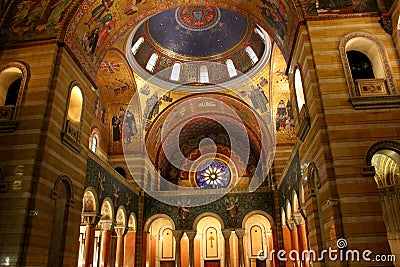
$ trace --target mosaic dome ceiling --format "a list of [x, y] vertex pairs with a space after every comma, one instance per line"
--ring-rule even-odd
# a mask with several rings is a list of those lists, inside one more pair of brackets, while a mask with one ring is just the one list
[[248, 20], [241, 15], [227, 10], [209, 6], [185, 6], [180, 8], [165, 11], [155, 16], [151, 17], [145, 25], [148, 33], [155, 45], [159, 44], [160, 46], [190, 59], [197, 57], [212, 57], [227, 53], [236, 46], [241, 43], [248, 33], [250, 25]]
[[[227, 81], [237, 77], [253, 68], [261, 60], [269, 57], [271, 43], [267, 33], [257, 25], [242, 15], [226, 9], [210, 6], [192, 5], [194, 6], [184, 6], [164, 11], [143, 22], [132, 35], [132, 39], [129, 43], [132, 54], [133, 68], [139, 72], [143, 70], [149, 74], [157, 74], [157, 78], [181, 84], [215, 84]], [[202, 66], [207, 69], [207, 77], [205, 81], [199, 78]], [[172, 74], [174, 67], [179, 74]], [[180, 66], [175, 66], [178, 62]]]

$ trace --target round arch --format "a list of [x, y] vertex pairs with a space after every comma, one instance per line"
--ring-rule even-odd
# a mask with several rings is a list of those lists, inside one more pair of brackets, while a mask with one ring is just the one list
[[292, 214], [298, 213], [300, 212], [300, 208], [298, 195], [296, 191], [294, 189], [292, 192]]
[[400, 165], [400, 143], [393, 141], [387, 140], [389, 141], [384, 141], [378, 142], [371, 146], [367, 152], [366, 157], [366, 165], [371, 167], [372, 163], [372, 159], [374, 155], [378, 152], [383, 151], [386, 155], [390, 157]]
[[118, 209], [116, 215], [115, 222], [116, 220], [116, 225], [121, 226], [126, 226], [127, 224], [127, 215], [125, 207], [122, 204]]
[[110, 197], [106, 197], [103, 201], [102, 203], [100, 212], [102, 217], [100, 218], [103, 219], [108, 219], [112, 220], [114, 217], [114, 207], [112, 199]]
[[[84, 191], [83, 198], [83, 212], [95, 212], [99, 211], [99, 202], [98, 195], [95, 189], [94, 188], [90, 186], [91, 187], [87, 187]], [[90, 209], [90, 201], [93, 201], [93, 210]]]
[[212, 217], [216, 219], [220, 222], [221, 226], [221, 230], [225, 229], [225, 225], [224, 222], [220, 216], [215, 213], [211, 212], [206, 212], [199, 215], [194, 219], [192, 229], [196, 230], [199, 222], [204, 218], [207, 217]]
[[152, 223], [153, 222], [157, 219], [166, 219], [170, 221], [173, 227], [173, 231], [174, 229], [175, 231], [176, 227], [175, 223], [171, 217], [165, 214], [156, 214], [147, 219], [147, 220], [144, 226], [144, 232], [148, 232]]
[[292, 206], [289, 199], [286, 199], [285, 209], [286, 213], [286, 216], [288, 221], [292, 220], [293, 215], [292, 212]]
[[128, 230], [135, 231], [137, 231], [137, 221], [135, 213], [131, 212], [130, 216], [129, 214], [128, 225]]
[[242, 228], [245, 228], [245, 225], [247, 221], [251, 216], [256, 215], [261, 215], [265, 217], [269, 222], [271, 226], [271, 229], [274, 229], [276, 226], [275, 222], [272, 216], [268, 213], [264, 211], [260, 210], [253, 210], [255, 211], [251, 211], [244, 216], [242, 223]]

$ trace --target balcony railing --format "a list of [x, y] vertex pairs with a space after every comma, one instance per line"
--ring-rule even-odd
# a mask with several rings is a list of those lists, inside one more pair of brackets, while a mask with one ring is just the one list
[[80, 140], [80, 127], [79, 123], [78, 125], [73, 123], [69, 120], [67, 120], [66, 123], [64, 131], [61, 134], [62, 142], [70, 148], [75, 152], [80, 153], [82, 146], [79, 144]]
[[12, 105], [8, 105], [6, 106], [0, 106], [0, 132], [13, 132], [16, 128], [18, 124], [19, 123], [15, 120], [16, 114], [16, 107]]

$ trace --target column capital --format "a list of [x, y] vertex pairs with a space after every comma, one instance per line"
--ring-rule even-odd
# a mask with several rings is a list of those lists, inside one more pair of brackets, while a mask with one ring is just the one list
[[289, 230], [294, 231], [292, 230], [297, 230], [296, 224], [295, 224], [294, 220], [288, 220], [286, 223], [289, 229]]
[[113, 224], [114, 224], [112, 219], [103, 219], [99, 222], [101, 222], [101, 229], [104, 231], [111, 231], [113, 226]]
[[296, 213], [295, 215], [294, 213], [293, 220], [296, 225], [300, 225], [304, 223], [304, 219], [300, 213]]
[[196, 235], [196, 231], [194, 230], [186, 230], [185, 232], [188, 237], [189, 240], [193, 240], [194, 239]]
[[181, 230], [172, 230], [173, 235], [177, 241], [181, 239], [183, 235], [183, 231]]
[[235, 229], [235, 232], [238, 238], [239, 239], [243, 239], [245, 233], [245, 229], [241, 228], [237, 229]]
[[117, 234], [117, 236], [123, 236], [125, 232], [126, 228], [127, 227], [120, 225], [122, 226], [116, 226], [114, 227], [115, 231]]
[[96, 223], [95, 222], [97, 216], [96, 212], [86, 212], [82, 213], [82, 216], [84, 224], [88, 225], [92, 225]]
[[222, 234], [225, 240], [229, 240], [230, 237], [232, 232], [232, 229], [223, 229], [222, 232]]

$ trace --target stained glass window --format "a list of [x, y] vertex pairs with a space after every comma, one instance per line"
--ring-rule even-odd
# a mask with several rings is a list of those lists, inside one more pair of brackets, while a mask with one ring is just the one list
[[227, 187], [230, 183], [231, 179], [231, 173], [229, 167], [225, 163], [220, 161], [211, 160], [205, 162], [197, 169], [196, 178], [197, 185], [201, 188], [209, 188], [213, 189], [218, 188], [223, 188]]

